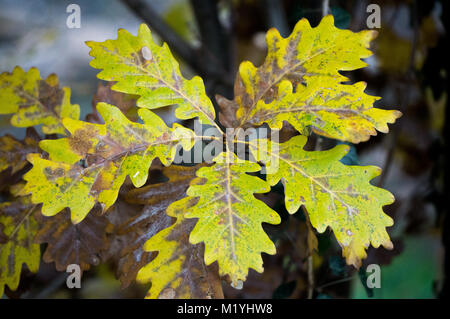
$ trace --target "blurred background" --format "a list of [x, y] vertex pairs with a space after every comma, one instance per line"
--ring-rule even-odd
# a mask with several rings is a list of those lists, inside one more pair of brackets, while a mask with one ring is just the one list
[[[448, 27], [447, 1], [431, 0], [364, 1], [272, 0], [118, 0], [102, 1], [80, 0], [0, 0], [0, 72], [11, 72], [16, 64], [25, 69], [36, 66], [44, 77], [56, 72], [62, 85], [72, 88], [72, 102], [81, 105], [82, 117], [91, 111], [93, 98], [98, 86], [97, 71], [89, 66], [89, 49], [84, 42], [89, 40], [100, 41], [117, 38], [117, 29], [124, 28], [135, 34], [141, 22], [147, 23], [160, 40], [167, 42], [180, 62], [183, 74], [187, 77], [198, 74], [204, 78], [210, 97], [218, 93], [231, 98], [233, 81], [240, 62], [247, 59], [260, 66], [266, 55], [265, 33], [271, 26], [287, 37], [297, 21], [305, 16], [314, 27], [325, 13], [334, 15], [336, 26], [357, 31], [367, 28], [368, 4], [379, 4], [381, 19], [379, 34], [371, 46], [375, 54], [367, 60], [369, 67], [347, 73], [352, 81], [366, 81], [368, 94], [382, 96], [376, 107], [400, 110], [403, 114], [387, 135], [382, 133], [363, 144], [353, 145], [351, 152], [344, 158], [345, 164], [374, 165], [383, 168], [383, 175], [372, 182], [391, 191], [396, 196], [396, 203], [384, 209], [396, 222], [388, 231], [395, 245], [392, 251], [371, 248], [360, 272], [344, 264], [339, 246], [330, 232], [318, 235], [319, 249], [313, 256], [314, 280], [313, 298], [434, 298], [448, 295], [448, 272], [450, 248], [449, 237], [448, 197], [449, 193], [448, 148], [450, 123], [446, 112], [448, 76], [446, 38]], [[266, 228], [278, 249], [276, 256], [264, 255], [265, 272], [261, 274], [251, 271], [242, 291], [225, 285], [225, 296], [240, 298], [306, 298], [308, 294], [307, 255], [306, 238], [308, 231], [302, 214], [288, 215], [279, 197], [267, 198], [284, 219], [280, 226]], [[83, 274], [83, 289], [69, 290], [63, 287], [68, 274], [56, 272], [54, 265], [42, 263], [38, 274], [21, 282], [18, 292], [9, 292], [9, 297], [36, 298], [143, 298], [147, 287], [135, 284], [121, 290], [112, 265], [106, 264], [92, 268]], [[382, 287], [371, 289], [366, 286], [366, 266], [373, 263], [381, 265]], [[81, 7], [81, 28], [68, 29], [66, 8], [73, 2]], [[10, 127], [8, 116], [0, 116], [0, 134], [10, 133], [22, 139], [26, 130]], [[175, 120], [168, 109], [160, 112], [167, 123]], [[324, 145], [332, 145], [334, 141], [324, 141]]]

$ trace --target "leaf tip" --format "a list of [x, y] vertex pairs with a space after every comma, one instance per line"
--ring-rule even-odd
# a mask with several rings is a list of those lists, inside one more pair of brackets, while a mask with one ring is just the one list
[[403, 113], [401, 111], [395, 110], [394, 109], [393, 114], [396, 120], [397, 119], [398, 119], [403, 116]]
[[385, 249], [389, 250], [393, 250], [394, 248], [394, 246], [391, 240], [388, 240], [384, 242], [383, 241], [382, 245]]

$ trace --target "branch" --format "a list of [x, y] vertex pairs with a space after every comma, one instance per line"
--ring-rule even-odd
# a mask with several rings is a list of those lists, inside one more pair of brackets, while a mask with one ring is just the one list
[[232, 86], [233, 82], [229, 74], [222, 65], [217, 63], [217, 58], [202, 49], [197, 49], [193, 47], [178, 35], [153, 9], [148, 3], [143, 0], [121, 0], [125, 5], [146, 23], [168, 44], [170, 48], [188, 64], [192, 69], [206, 80], [225, 84], [227, 86]]
[[224, 69], [230, 68], [228, 41], [225, 31], [220, 23], [218, 16], [217, 3], [213, 0], [190, 0], [201, 36], [203, 48], [216, 60], [216, 63], [220, 63]]

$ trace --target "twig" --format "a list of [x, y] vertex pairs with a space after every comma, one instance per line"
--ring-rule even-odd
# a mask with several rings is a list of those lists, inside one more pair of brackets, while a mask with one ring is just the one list
[[187, 43], [155, 12], [151, 6], [144, 1], [138, 0], [122, 0], [122, 2], [138, 16], [151, 26], [154, 31], [180, 56], [188, 63], [192, 65], [195, 69], [196, 62], [195, 53], [192, 47]]
[[308, 299], [312, 299], [314, 291], [314, 276], [313, 261], [313, 257], [311, 253], [308, 257], [308, 293], [307, 297]]
[[[312, 230], [312, 226], [307, 212], [305, 208], [303, 207], [302, 207], [305, 217], [308, 230], [307, 242], [308, 250], [309, 255], [308, 256], [307, 262], [308, 282], [308, 292], [307, 296], [308, 300], [313, 298], [314, 290], [315, 290], [314, 283], [313, 252], [317, 247], [310, 247], [309, 232], [313, 231]], [[317, 143], [315, 147], [320, 148], [320, 143]]]
[[190, 0], [197, 22], [201, 36], [204, 51], [210, 55], [216, 62], [216, 68], [219, 63], [224, 69], [228, 69], [230, 65], [229, 60], [229, 56], [228, 39], [226, 38], [226, 34], [219, 20], [218, 15], [217, 5], [216, 1], [208, 0]]
[[223, 74], [223, 68], [213, 68], [214, 64], [210, 57], [204, 55], [185, 41], [159, 16], [147, 2], [140, 0], [122, 0], [123, 3], [139, 17], [145, 21], [169, 46], [179, 56], [194, 70], [201, 75], [207, 78], [213, 77], [219, 81], [226, 80], [229, 78]]
[[[218, 93], [222, 94], [229, 98], [233, 96], [233, 77], [231, 72], [233, 64], [231, 60], [230, 42], [230, 34], [227, 33], [219, 20], [217, 1], [213, 0], [190, 0], [201, 36], [201, 58], [208, 78], [206, 79], [208, 82], [207, 89], [208, 93], [213, 96]], [[216, 113], [220, 111], [218, 105], [213, 101]]]
[[320, 292], [322, 291], [322, 289], [333, 285], [349, 281], [357, 277], [358, 276], [354, 275], [352, 276], [343, 278], [333, 281], [330, 282], [322, 285], [316, 288], [317, 291]]

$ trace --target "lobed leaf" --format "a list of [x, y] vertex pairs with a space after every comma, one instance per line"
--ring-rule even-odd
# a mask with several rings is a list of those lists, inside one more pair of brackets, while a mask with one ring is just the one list
[[341, 85], [334, 79], [315, 77], [309, 81], [307, 86], [298, 83], [295, 92], [290, 81], [282, 81], [279, 86], [279, 98], [267, 104], [263, 100], [258, 101], [257, 107], [251, 111], [248, 123], [252, 125], [260, 125], [267, 122], [272, 129], [281, 129], [284, 121], [289, 122], [297, 130], [307, 136], [310, 127], [317, 134], [332, 138], [355, 143], [368, 140], [371, 135], [377, 135], [376, 130], [385, 133], [389, 131], [387, 123], [394, 123], [397, 118], [401, 116], [401, 112], [394, 110], [384, 110], [372, 107], [373, 103], [380, 98], [365, 94], [364, 90], [367, 85], [363, 82], [359, 82], [353, 85]]
[[96, 107], [98, 103], [103, 102], [108, 104], [113, 105], [120, 109], [131, 121], [137, 121], [138, 119], [137, 112], [135, 112], [136, 106], [136, 101], [138, 97], [131, 95], [125, 94], [120, 92], [114, 91], [110, 88], [116, 83], [114, 82], [107, 82], [106, 86], [101, 83], [98, 84], [97, 90], [93, 97], [92, 102], [92, 113], [89, 113], [86, 117], [86, 121], [93, 123], [104, 124], [97, 111]]
[[123, 277], [128, 277], [132, 274], [138, 274], [137, 279], [142, 282], [152, 281], [151, 288], [148, 293], [147, 298], [218, 298], [223, 297], [220, 279], [216, 268], [206, 267], [203, 260], [203, 246], [189, 244], [189, 235], [195, 224], [195, 219], [184, 219], [181, 201], [179, 205], [173, 202], [186, 196], [186, 191], [190, 183], [195, 177], [195, 171], [202, 165], [194, 166], [172, 166], [162, 169], [162, 173], [169, 179], [168, 181], [149, 185], [139, 189], [131, 190], [124, 198], [129, 202], [139, 204], [146, 204], [142, 214], [130, 220], [123, 229], [134, 238], [124, 250], [126, 259], [121, 259], [127, 267], [122, 267], [122, 270], [131, 270], [131, 274], [123, 274]]
[[149, 251], [158, 251], [157, 256], [147, 265], [140, 269], [137, 276], [137, 280], [141, 282], [147, 282], [151, 280], [152, 284], [146, 298], [182, 299], [187, 298], [203, 299], [223, 298], [223, 294], [220, 279], [218, 274], [214, 267], [206, 267], [204, 260], [204, 250], [202, 245], [192, 245], [189, 241], [189, 235], [194, 227], [196, 220], [183, 218], [186, 206], [190, 206], [194, 200], [186, 197], [174, 203], [167, 208], [166, 214], [177, 219], [173, 225], [161, 231], [151, 238], [145, 243], [144, 250]]
[[35, 236], [35, 242], [39, 244], [46, 243], [47, 246], [43, 256], [44, 262], [48, 263], [55, 262], [56, 269], [59, 271], [66, 271], [68, 265], [72, 264], [76, 264], [80, 266], [81, 272], [90, 269], [91, 265], [96, 266], [100, 264], [101, 260], [101, 252], [108, 249], [109, 243], [106, 236], [109, 224], [105, 216], [92, 212], [81, 222], [75, 225], [71, 222], [69, 211], [65, 210], [57, 216], [47, 217], [38, 214], [38, 220], [41, 225]]
[[40, 246], [32, 241], [37, 231], [38, 225], [33, 214], [36, 206], [30, 203], [26, 197], [13, 202], [0, 203], [0, 240], [0, 297], [3, 295], [5, 284], [12, 290], [16, 290], [19, 284], [23, 264], [26, 264], [29, 270], [34, 273], [38, 271], [40, 259]]
[[[233, 102], [219, 96], [218, 101], [223, 111], [218, 115], [222, 124], [234, 127], [244, 127], [252, 125], [259, 125], [266, 121], [272, 128], [280, 129], [284, 119], [305, 134], [305, 126], [311, 125], [318, 134], [356, 143], [368, 139], [377, 129], [387, 133], [386, 123], [392, 123], [402, 114], [397, 111], [387, 111], [371, 108], [376, 98], [367, 96], [363, 92], [364, 86], [361, 82], [350, 87], [339, 83], [349, 80], [338, 72], [358, 69], [368, 65], [360, 59], [369, 57], [373, 53], [368, 49], [371, 40], [375, 37], [376, 31], [363, 31], [356, 33], [349, 30], [342, 30], [335, 27], [333, 16], [328, 14], [317, 27], [312, 28], [306, 19], [299, 20], [289, 38], [282, 38], [276, 29], [270, 29], [267, 34], [268, 54], [264, 63], [258, 69], [250, 62], [246, 61], [241, 64], [236, 78], [234, 91], [235, 95]], [[319, 107], [319, 113], [314, 110]]]
[[256, 146], [255, 142], [250, 142], [250, 148], [253, 155], [260, 161], [266, 164], [268, 184], [275, 185], [281, 180], [285, 188], [285, 205], [289, 213], [293, 214], [303, 205], [306, 209], [311, 223], [320, 233], [325, 231], [328, 226], [332, 229], [343, 250], [343, 255], [346, 259], [347, 263], [359, 268], [362, 259], [366, 257], [366, 250], [371, 243], [376, 249], [381, 245], [391, 250], [393, 246], [385, 228], [393, 225], [393, 220], [383, 212], [382, 207], [393, 203], [394, 197], [389, 191], [370, 185], [370, 180], [379, 175], [382, 170], [373, 166], [346, 166], [339, 161], [349, 152], [349, 146], [341, 144], [330, 150], [322, 151], [307, 151], [303, 150], [307, 138], [303, 136], [295, 136], [283, 144], [271, 143], [272, 148], [263, 149]]
[[0, 173], [7, 169], [11, 167], [11, 175], [19, 171], [25, 167], [28, 162], [27, 162], [26, 158], [27, 154], [37, 152], [38, 150], [38, 144], [36, 140], [30, 137], [26, 137], [23, 142], [10, 135], [7, 135], [0, 137]]
[[188, 198], [198, 198], [198, 201], [184, 200], [185, 217], [199, 219], [190, 236], [190, 242], [194, 244], [205, 242], [205, 261], [207, 265], [217, 260], [218, 262], [220, 275], [229, 275], [233, 286], [240, 288], [248, 273], [248, 268], [252, 268], [259, 272], [263, 272], [261, 253], [275, 254], [275, 247], [262, 228], [262, 223], [278, 224], [280, 220], [279, 215], [263, 203], [255, 198], [253, 194], [269, 192], [271, 187], [265, 181], [245, 173], [260, 171], [260, 165], [246, 161], [239, 161], [234, 153], [222, 153], [214, 159], [215, 164], [209, 167], [200, 168], [197, 172], [197, 176], [204, 179], [203, 184], [192, 184], [187, 191]]
[[176, 124], [172, 128], [168, 128], [161, 119], [149, 110], [140, 109], [139, 114], [145, 124], [134, 123], [128, 120], [118, 108], [104, 103], [98, 103], [97, 108], [106, 124], [96, 124], [65, 118], [63, 124], [70, 133], [69, 137], [56, 140], [45, 140], [40, 142], [40, 147], [49, 153], [49, 160], [43, 158], [38, 154], [29, 154], [28, 159], [34, 166], [24, 177], [27, 182], [23, 194], [31, 193], [33, 203], [43, 203], [42, 214], [46, 216], [51, 216], [56, 214], [66, 207], [71, 208], [72, 222], [77, 223], [81, 221], [94, 206], [98, 202], [102, 204], [103, 210], [107, 209], [116, 201], [119, 189], [128, 175], [136, 187], [142, 186], [147, 180], [149, 167], [155, 158], [159, 158], [164, 165], [169, 165], [173, 160], [176, 154], [177, 147], [181, 145], [186, 149], [192, 147], [195, 139], [192, 131]]
[[90, 54], [94, 59], [89, 63], [92, 67], [103, 70], [97, 75], [99, 79], [118, 82], [111, 88], [117, 91], [141, 96], [137, 102], [137, 106], [145, 108], [152, 109], [174, 104], [178, 105], [174, 114], [180, 119], [190, 119], [196, 117], [204, 124], [214, 124], [215, 114], [214, 107], [205, 92], [203, 81], [200, 77], [196, 76], [189, 80], [185, 79], [180, 72], [178, 63], [171, 54], [169, 47], [165, 43], [159, 47], [154, 41], [148, 27], [143, 23], [139, 29], [138, 35], [134, 36], [124, 29], [119, 29], [117, 40], [108, 40], [104, 42], [86, 42], [91, 49]]
[[[160, 170], [151, 170], [150, 181], [152, 183], [152, 175], [157, 179], [156, 173], [160, 173], [169, 179], [168, 181], [155, 183], [137, 189], [133, 189], [124, 196], [124, 199], [127, 203], [145, 205], [140, 214], [131, 218], [120, 226], [118, 234], [124, 236], [127, 243], [120, 253], [122, 256], [119, 262], [119, 277], [123, 286], [127, 286], [135, 279], [138, 272], [141, 268], [151, 262], [156, 257], [156, 252], [146, 251], [143, 249], [145, 242], [162, 230], [170, 226], [174, 223], [174, 219], [166, 214], [167, 207], [172, 203], [184, 197], [190, 182], [195, 176], [195, 172], [200, 165], [187, 167], [173, 165], [168, 167], [164, 167]], [[152, 294], [157, 298], [161, 291]], [[182, 242], [179, 247], [183, 247]], [[170, 283], [170, 279], [166, 282]]]
[[120, 257], [118, 261], [117, 276], [121, 283], [121, 288], [126, 288], [135, 280], [139, 270], [152, 261], [157, 253], [144, 251], [144, 245], [146, 241], [155, 235], [160, 231], [168, 227], [173, 223], [173, 219], [165, 213], [166, 206], [162, 209], [158, 209], [152, 206], [148, 205], [142, 209], [138, 215], [132, 218], [122, 225], [119, 225], [118, 234], [123, 239], [124, 243], [123, 247], [119, 252]]
[[14, 114], [11, 120], [11, 125], [19, 127], [29, 127], [42, 124], [42, 131], [46, 134], [65, 134], [65, 129], [61, 122], [62, 118], [67, 118], [78, 119], [80, 114], [79, 105], [70, 103], [70, 89], [66, 87], [59, 88], [58, 78], [55, 74], [51, 74], [46, 80], [41, 79], [39, 71], [35, 68], [31, 68], [27, 73], [19, 67], [15, 67], [12, 73], [3, 72], [0, 76], [0, 114]]

